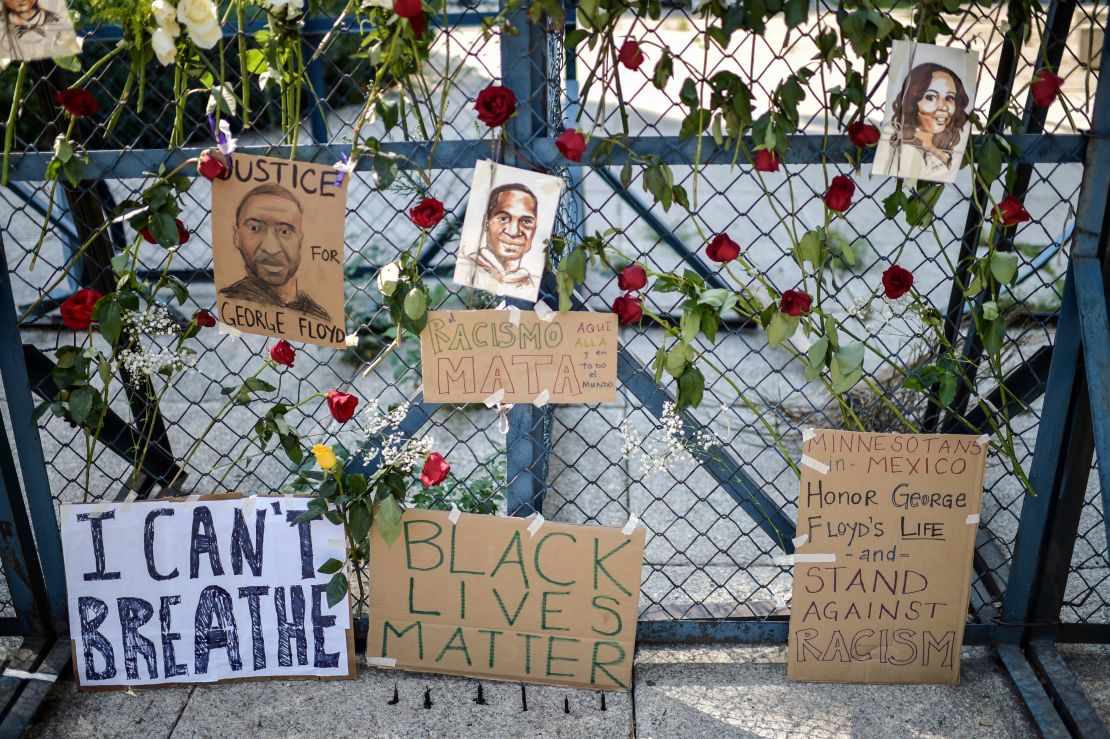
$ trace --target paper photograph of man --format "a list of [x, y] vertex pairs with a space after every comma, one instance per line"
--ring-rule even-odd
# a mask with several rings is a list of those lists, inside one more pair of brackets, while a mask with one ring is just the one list
[[33, 60], [75, 55], [80, 52], [80, 46], [64, 0], [3, 0], [3, 26], [0, 30], [0, 58], [19, 60]]
[[477, 163], [459, 244], [454, 279], [460, 285], [478, 288], [498, 295], [536, 301], [563, 183], [560, 178], [485, 161]]
[[213, 182], [213, 257], [219, 317], [223, 323], [242, 331], [331, 346], [343, 346], [345, 341], [343, 275], [344, 256], [343, 239], [346, 185], [337, 187], [335, 167], [235, 154], [228, 179]]
[[974, 106], [978, 57], [977, 52], [898, 40], [893, 43], [884, 123], [871, 172], [875, 174], [940, 182], [953, 182], [961, 165], [970, 132], [970, 115]]

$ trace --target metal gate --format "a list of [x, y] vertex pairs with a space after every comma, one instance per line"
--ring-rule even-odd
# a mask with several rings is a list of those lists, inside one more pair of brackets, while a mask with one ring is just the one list
[[[409, 402], [400, 430], [410, 435], [433, 433], [461, 481], [450, 493], [517, 516], [540, 510], [547, 519], [620, 526], [633, 514], [649, 529], [638, 637], [640, 641], [786, 641], [797, 487], [791, 460], [799, 455], [802, 427], [988, 432], [1011, 415], [1017, 456], [1037, 495], [1029, 495], [1002, 463], [990, 466], [977, 545], [966, 643], [994, 645], [1045, 734], [1103, 730], [1055, 643], [1110, 641], [1110, 567], [1105, 516], [1110, 473], [1094, 464], [1096, 449], [1110, 459], [1110, 330], [1107, 323], [1105, 216], [1110, 188], [1110, 84], [1099, 75], [1107, 7], [1054, 0], [1038, 19], [1010, 19], [1007, 5], [969, 5], [949, 15], [953, 32], [939, 43], [972, 42], [982, 55], [980, 112], [988, 127], [1016, 150], [1005, 176], [1034, 216], [1004, 245], [1021, 259], [1006, 335], [1006, 392], [984, 379], [958, 393], [953, 415], [936, 413], [876, 365], [847, 409], [826, 396], [749, 324], [729, 322], [705, 359], [719, 367], [699, 408], [672, 416], [673, 386], [648, 367], [667, 337], [657, 328], [622, 330], [618, 402], [599, 406], [515, 406], [502, 434], [495, 409], [424, 404], [415, 343], [392, 349], [389, 319], [372, 284], [378, 269], [411, 244], [416, 231], [404, 215], [416, 188], [412, 163], [422, 162], [449, 214], [424, 246], [420, 261], [443, 307], [487, 305], [449, 282], [472, 166], [483, 158], [559, 173], [568, 182], [557, 229], [571, 240], [613, 227], [626, 256], [673, 271], [683, 267], [712, 287], [727, 278], [700, 255], [706, 237], [683, 208], [662, 209], [638, 184], [651, 164], [664, 164], [697, 198], [703, 222], [733, 234], [766, 270], [789, 275], [794, 264], [772, 212], [819, 203], [827, 172], [855, 148], [822, 111], [832, 84], [813, 78], [783, 170], [768, 192], [711, 137], [683, 137], [680, 80], [655, 87], [648, 72], [606, 108], [596, 87], [580, 100], [578, 57], [562, 44], [575, 27], [575, 6], [566, 3], [566, 27], [534, 24], [523, 9], [464, 4], [431, 21], [449, 30], [434, 43], [431, 65], [450, 92], [443, 140], [431, 145], [403, 120], [381, 131], [381, 151], [394, 157], [398, 185], [382, 190], [374, 159], [362, 159], [350, 187], [347, 235], [347, 326], [361, 341], [347, 352], [304, 348], [279, 390], [294, 399], [336, 386], [385, 404]], [[230, 490], [280, 491], [295, 475], [278, 451], [262, 451], [243, 434], [259, 419], [249, 408], [225, 409], [220, 389], [255, 371], [265, 339], [209, 332], [192, 372], [161, 391], [155, 408], [118, 377], [87, 466], [85, 431], [33, 409], [57, 396], [55, 349], [73, 339], [57, 320], [56, 307], [78, 287], [112, 286], [111, 259], [133, 235], [111, 220], [115, 206], [140, 191], [145, 172], [176, 167], [212, 144], [201, 101], [186, 110], [186, 145], [169, 149], [172, 109], [168, 76], [154, 77], [142, 116], [128, 110], [106, 136], [107, 113], [80, 122], [90, 161], [79, 185], [62, 184], [51, 211], [45, 174], [61, 118], [53, 96], [75, 78], [52, 63], [30, 63], [0, 224], [7, 274], [0, 297], [0, 356], [7, 410], [0, 452], [0, 536], [4, 576], [0, 630], [15, 637], [0, 688], [7, 732], [24, 725], [69, 656], [55, 505], [63, 502]], [[983, 354], [962, 288], [990, 217], [983, 188], [964, 175], [940, 195], [934, 241], [910, 244], [904, 252], [951, 339], [976, 368]], [[305, 123], [311, 142], [296, 146], [296, 157], [330, 163], [343, 157], [365, 79], [356, 51], [363, 27], [355, 19], [309, 17], [300, 28], [308, 64]], [[819, 29], [839, 8], [819, 1], [805, 22], [789, 31], [775, 18], [766, 36], [740, 36], [712, 64], [745, 77], [758, 104], [817, 50]], [[843, 312], [912, 229], [882, 213], [892, 182], [859, 178], [862, 194], [836, 234], [859, 259], [838, 267]], [[206, 182], [197, 178], [182, 216], [193, 237], [177, 251], [171, 273], [190, 289], [188, 303], [165, 306], [179, 322], [213, 303]], [[696, 13], [680, 3], [622, 23], [646, 47], [709, 59], [709, 45]], [[507, 125], [507, 146], [482, 136], [469, 105], [479, 90], [497, 80], [516, 91], [519, 112]], [[279, 103], [273, 94], [259, 91], [238, 151], [288, 157], [292, 150], [275, 125]], [[1044, 66], [1059, 70], [1082, 100], [1067, 119], [1050, 119], [1029, 101], [1029, 76]], [[613, 135], [628, 129], [627, 147], [575, 166], [559, 155], [553, 139], [571, 125]], [[630, 453], [663, 427], [665, 417], [684, 437], [712, 440], [656, 469], [643, 469]], [[369, 440], [346, 435], [321, 419], [322, 400], [289, 414], [303, 432], [334, 440], [349, 451], [348, 468], [373, 466], [358, 453]], [[577, 308], [605, 311], [617, 293], [612, 274], [593, 271], [574, 296]], [[107, 101], [119, 94], [123, 56], [98, 67], [85, 86]], [[232, 46], [265, 26], [260, 14], [224, 28], [229, 67], [237, 77]], [[124, 38], [119, 28], [88, 28], [85, 56], [95, 59]], [[918, 351], [923, 333], [911, 326], [882, 334], [893, 355]], [[482, 23], [505, 11], [514, 33], [485, 34]], [[672, 319], [682, 300], [654, 294], [654, 310]], [[351, 42], [312, 52], [332, 30]], [[47, 212], [50, 225], [38, 256], [34, 247]], [[555, 286], [548, 274], [542, 294], [554, 306]], [[624, 163], [631, 162], [632, 187], [621, 182]], [[887, 327], [897, 316], [862, 316]], [[912, 7], [881, 11], [909, 18]]]

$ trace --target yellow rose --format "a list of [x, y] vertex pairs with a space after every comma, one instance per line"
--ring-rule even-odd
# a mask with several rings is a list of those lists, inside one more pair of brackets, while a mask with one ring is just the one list
[[311, 451], [315, 455], [318, 465], [325, 470], [332, 470], [337, 464], [337, 459], [331, 447], [323, 444], [315, 444]]

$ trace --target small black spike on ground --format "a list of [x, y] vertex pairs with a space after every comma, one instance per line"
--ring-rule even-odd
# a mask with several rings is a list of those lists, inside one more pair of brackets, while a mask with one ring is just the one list
[[521, 695], [522, 711], [526, 711], [528, 710], [526, 690], [524, 683], [521, 686]]
[[484, 697], [483, 687], [480, 681], [477, 684], [477, 696], [474, 700], [475, 703], [479, 705], [488, 705]]
[[393, 698], [386, 703], [389, 705], [397, 705], [399, 702], [399, 693], [396, 684], [394, 690]]
[[423, 707], [425, 709], [431, 709], [433, 704], [431, 700], [430, 693], [430, 688], [426, 688]]
[[569, 697], [564, 696], [564, 713], [568, 714], [570, 713], [569, 704]]
[[601, 694], [600, 710], [605, 711], [607, 710], [605, 694], [603, 691]]

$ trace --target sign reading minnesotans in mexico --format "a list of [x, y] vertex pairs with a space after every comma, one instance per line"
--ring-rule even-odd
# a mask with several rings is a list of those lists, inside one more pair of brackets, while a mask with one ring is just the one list
[[628, 690], [631, 682], [645, 534], [643, 528], [629, 532], [609, 527], [557, 524], [538, 518], [528, 519], [412, 509], [404, 511], [399, 538], [387, 544], [376, 520], [371, 532], [369, 665], [601, 689]]
[[250, 678], [341, 678], [354, 676], [354, 650], [348, 599], [329, 608], [326, 593], [329, 578], [316, 570], [330, 558], [345, 560], [343, 529], [323, 519], [293, 523], [306, 508], [307, 499], [288, 496], [268, 498], [215, 496], [197, 500], [62, 505], [61, 522], [75, 672], [81, 688], [191, 683]]
[[876, 683], [958, 683], [963, 634], [968, 612], [971, 564], [981, 504], [987, 447], [986, 437], [864, 433], [807, 429], [804, 438], [789, 639], [788, 678], [797, 680]]
[[344, 227], [347, 181], [333, 166], [239, 154], [235, 154], [227, 177], [212, 183], [212, 246], [219, 321], [244, 332], [335, 347], [345, 346], [344, 255]]

